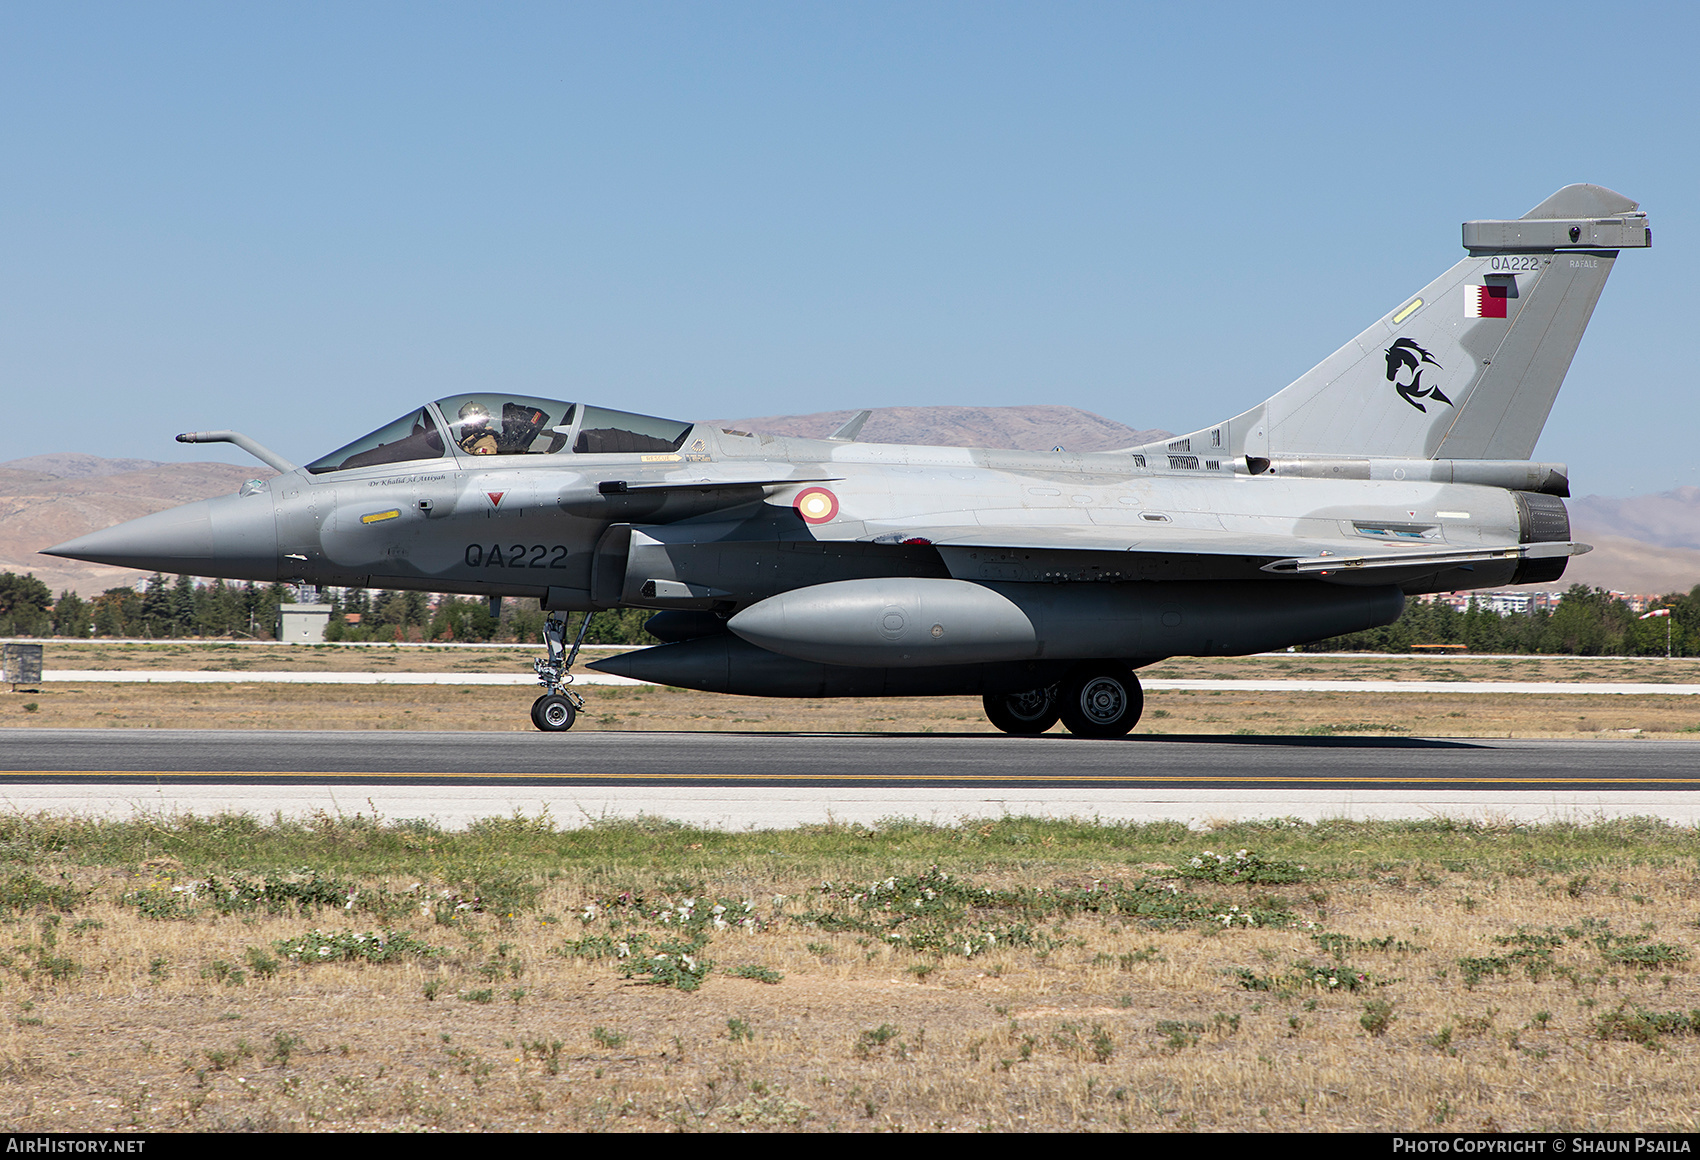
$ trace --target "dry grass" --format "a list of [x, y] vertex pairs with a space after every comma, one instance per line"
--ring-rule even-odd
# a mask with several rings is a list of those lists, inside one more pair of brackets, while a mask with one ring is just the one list
[[[977, 829], [830, 830], [787, 836], [631, 828], [572, 837], [516, 828], [469, 855], [445, 835], [394, 827], [396, 873], [352, 872], [331, 853], [360, 845], [360, 831], [326, 819], [316, 843], [287, 854], [261, 836], [246, 862], [290, 855], [358, 883], [357, 907], [219, 914], [203, 893], [184, 918], [148, 918], [122, 899], [152, 886], [154, 899], [224, 869], [169, 819], [134, 828], [123, 850], [56, 822], [13, 823], [3, 842], [11, 898], [21, 873], [77, 887], [71, 907], [14, 906], [1, 933], [0, 1120], [8, 1130], [446, 1129], [1034, 1129], [1695, 1131], [1700, 1026], [1658, 1031], [1634, 1012], [1668, 1016], [1700, 1009], [1695, 922], [1700, 889], [1694, 834], [1657, 827], [1559, 834], [1516, 827], [1263, 826], [1192, 838], [1175, 828], [1113, 830], [1011, 819]], [[920, 871], [933, 859], [980, 887], [1028, 890], [1030, 945], [924, 952], [805, 917], [830, 908], [821, 877], [864, 883]], [[713, 931], [698, 957], [716, 965], [695, 992], [620, 978], [615, 961], [562, 954], [577, 940], [670, 932], [652, 921], [580, 917], [628, 890], [669, 906], [750, 899], [762, 929]], [[367, 930], [388, 924], [442, 950], [439, 956], [375, 964], [280, 963], [269, 978], [248, 957], [313, 928]], [[1247, 844], [1307, 859], [1294, 881], [1248, 886], [1179, 876], [1193, 853]], [[1151, 914], [1091, 913], [1064, 903], [1094, 885], [1144, 884]], [[1537, 972], [1498, 939], [1568, 927]], [[507, 883], [508, 897], [468, 909], [464, 872]], [[1012, 910], [939, 921], [958, 935], [1016, 921]], [[1259, 907], [1269, 925], [1248, 928], [1208, 916]], [[732, 977], [739, 965], [777, 973], [777, 984]], [[1507, 972], [1463, 964], [1500, 957]], [[1158, 914], [1165, 900], [1203, 910]]]
[[[144, 643], [45, 640], [45, 669], [114, 670], [409, 672], [529, 673], [531, 658], [542, 655], [542, 645], [467, 646], [314, 646], [198, 639]], [[1404, 680], [1472, 680], [1651, 682], [1700, 684], [1700, 658], [1443, 655], [1414, 657], [1361, 654], [1310, 654], [1294, 653], [1235, 658], [1172, 658], [1142, 671], [1144, 676], [1160, 678], [1280, 678]], [[586, 661], [608, 653], [591, 646], [582, 653]]]
[[[1693, 736], [1700, 728], [1700, 707], [1691, 696], [1198, 692], [1149, 692], [1138, 734], [1331, 734], [1540, 738]], [[49, 684], [38, 692], [0, 693], [0, 726], [64, 728], [360, 729], [530, 731], [527, 710], [537, 691], [523, 687], [229, 684]], [[992, 733], [977, 697], [801, 700], [737, 697], [666, 688], [585, 686], [588, 708], [576, 730]]]

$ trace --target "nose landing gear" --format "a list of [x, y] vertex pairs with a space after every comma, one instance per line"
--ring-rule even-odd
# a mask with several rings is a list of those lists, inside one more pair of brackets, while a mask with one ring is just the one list
[[575, 722], [578, 711], [582, 706], [582, 700], [576, 702], [572, 696], [551, 693], [541, 696], [534, 702], [531, 711], [531, 718], [536, 728], [542, 731], [559, 732], [570, 730]]
[[531, 719], [538, 730], [550, 732], [563, 732], [571, 729], [584, 706], [583, 698], [570, 686], [573, 679], [571, 670], [587, 633], [591, 612], [584, 612], [570, 653], [565, 653], [564, 644], [567, 626], [567, 617], [550, 612], [542, 629], [549, 656], [534, 660], [533, 664], [540, 683], [547, 691], [535, 701], [531, 709]]

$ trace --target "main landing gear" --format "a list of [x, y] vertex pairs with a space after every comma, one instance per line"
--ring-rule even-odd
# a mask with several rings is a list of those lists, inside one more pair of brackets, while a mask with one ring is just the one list
[[1006, 733], [1031, 736], [1047, 731], [1060, 718], [1072, 735], [1094, 738], [1113, 738], [1126, 735], [1137, 723], [1143, 710], [1143, 691], [1131, 667], [1115, 662], [1090, 662], [1075, 666], [1059, 684], [1016, 694], [986, 695], [983, 699], [986, 714], [993, 725]]
[[565, 652], [564, 646], [567, 624], [566, 616], [550, 612], [542, 629], [549, 656], [533, 661], [539, 682], [547, 691], [534, 702], [531, 709], [531, 719], [538, 730], [550, 732], [563, 732], [571, 729], [584, 705], [583, 698], [570, 686], [573, 679], [571, 670], [585, 638], [592, 613], [584, 613], [570, 653]]
[[1015, 735], [1036, 735], [1048, 731], [1059, 719], [1058, 686], [1050, 686], [1017, 694], [988, 694], [983, 697], [984, 710], [991, 723], [1001, 731]]

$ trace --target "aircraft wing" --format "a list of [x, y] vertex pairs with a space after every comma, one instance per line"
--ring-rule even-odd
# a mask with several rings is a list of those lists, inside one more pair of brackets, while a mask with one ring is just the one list
[[1381, 570], [1446, 569], [1478, 562], [1513, 559], [1540, 559], [1584, 554], [1592, 545], [1566, 541], [1519, 544], [1445, 547], [1430, 543], [1405, 547], [1386, 543], [1366, 552], [1364, 542], [1209, 529], [1165, 529], [1158, 535], [1140, 536], [1141, 529], [1081, 525], [1024, 527], [948, 526], [921, 528], [871, 537], [874, 542], [928, 542], [942, 549], [982, 549], [1148, 553], [1175, 556], [1233, 557], [1263, 559], [1262, 571], [1279, 575], [1324, 575]]

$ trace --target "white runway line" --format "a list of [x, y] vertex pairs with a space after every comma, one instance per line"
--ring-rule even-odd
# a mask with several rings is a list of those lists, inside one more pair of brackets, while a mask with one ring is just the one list
[[[1700, 696], [1700, 684], [1449, 681], [1258, 680], [1152, 679], [1140, 682], [1146, 691], [1395, 693], [1399, 694], [1668, 695]], [[535, 675], [518, 674], [408, 673], [370, 673], [281, 671], [57, 670], [42, 673], [42, 682], [167, 683], [291, 683], [295, 684], [527, 686], [538, 684]], [[633, 686], [649, 683], [630, 678], [598, 673], [575, 673], [574, 685]]]

